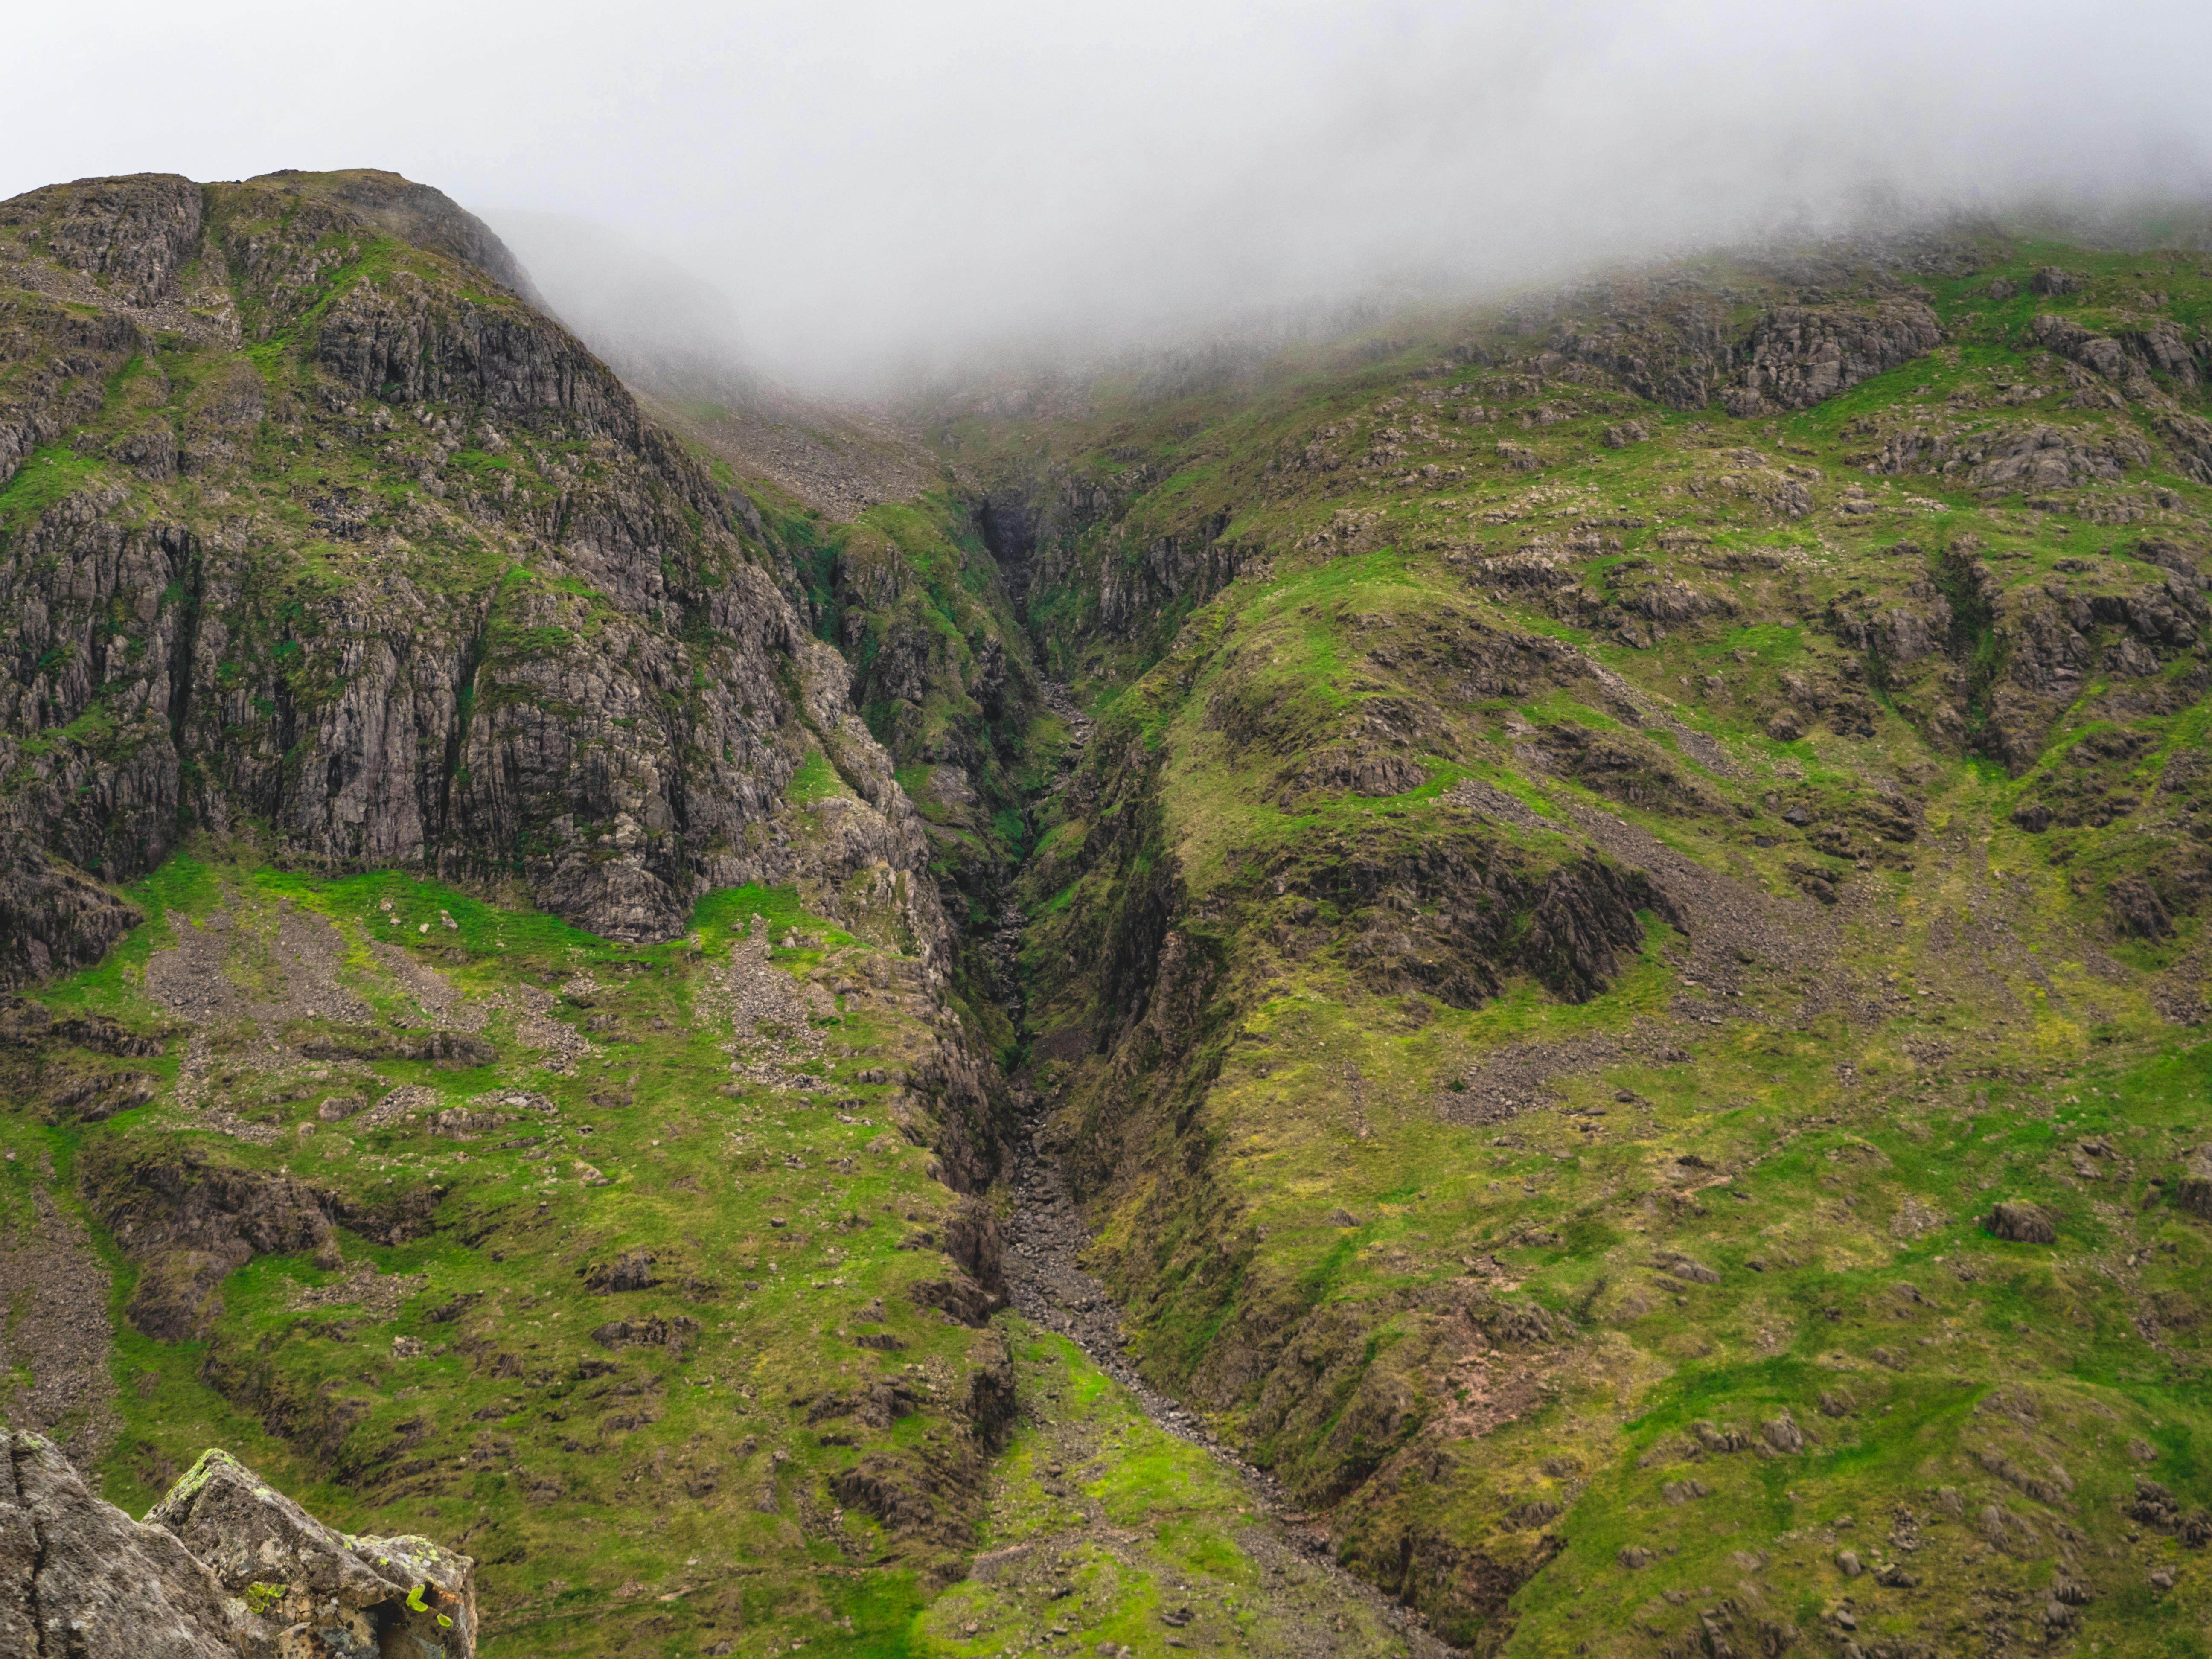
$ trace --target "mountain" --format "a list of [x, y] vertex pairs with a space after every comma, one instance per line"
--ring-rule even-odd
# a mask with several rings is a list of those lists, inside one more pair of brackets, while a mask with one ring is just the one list
[[1982, 1653], [2028, 1642], [2154, 1650], [2173, 1629], [2211, 1527], [2188, 1449], [2203, 1405], [2207, 830], [2198, 807], [2207, 686], [2208, 272], [2203, 255], [1958, 234], [1836, 247], [1629, 276], [1275, 360], [1257, 389], [1212, 376], [1096, 389], [1089, 415], [1051, 422], [955, 410], [934, 429], [1024, 611], [1027, 645], [1096, 716], [1080, 768], [1043, 811], [1020, 871], [1028, 1070], [1145, 1378], [1196, 1408], [1326, 1522], [1339, 1559], [1423, 1609], [1447, 1638], [1504, 1651]]
[[[460, 1523], [491, 1571], [525, 1559], [521, 1516], [564, 1528], [568, 1501], [605, 1513], [726, 1482], [740, 1526], [805, 1553], [772, 1495], [787, 1453], [743, 1423], [732, 1390], [775, 1389], [758, 1360], [813, 1369], [757, 1329], [722, 1389], [692, 1376], [737, 1364], [727, 1338], [699, 1369], [700, 1310], [780, 1278], [769, 1242], [836, 1253], [854, 1232], [940, 1242], [994, 1282], [995, 1236], [957, 1194], [988, 1179], [1004, 1093], [944, 992], [951, 942], [917, 819], [847, 696], [848, 665], [821, 640], [792, 553], [556, 322], [495, 238], [439, 194], [383, 173], [283, 174], [222, 186], [161, 176], [85, 181], [7, 203], [0, 598], [15, 657], [5, 713], [8, 972], [18, 984], [97, 961], [58, 1001], [12, 1005], [9, 1089], [26, 1133], [108, 1121], [73, 1163], [90, 1222], [121, 1256], [120, 1346], [145, 1415], [112, 1441], [104, 1362], [31, 1413], [111, 1454], [110, 1492], [155, 1495], [202, 1440], [247, 1445], [265, 1467], [306, 1474], [426, 1534], [483, 1446], [516, 1510], [487, 1553], [484, 1513]], [[947, 1487], [956, 1517], [1010, 1387], [1004, 1338], [951, 1322], [928, 1339], [840, 1350], [896, 1378], [856, 1397], [943, 1449], [871, 1464], [866, 1488], [924, 1537], [946, 1537], [929, 1494]], [[759, 1202], [795, 1218], [675, 1219], [738, 1177], [727, 1126], [750, 1084], [817, 1123], [866, 1098], [875, 1121], [787, 1166], [829, 1162], [841, 1193], [866, 1146], [870, 1179], [817, 1229], [823, 1175]], [[523, 1389], [617, 1397], [611, 1428], [554, 1431], [544, 1469], [482, 1413]], [[554, 1218], [593, 1188], [630, 1186], [624, 1160], [682, 1137], [661, 1118], [705, 1111], [682, 1168], [652, 1170], [649, 1220]], [[670, 1377], [714, 1444], [677, 1437], [680, 1469], [626, 1489], [625, 1432], [663, 1419]], [[24, 1340], [66, 1354], [73, 1323], [107, 1324], [106, 1292], [82, 1286]], [[769, 921], [810, 920], [800, 955], [839, 965], [804, 987], [769, 967]], [[320, 1279], [251, 1296], [232, 1281], [257, 1256], [307, 1249]], [[57, 1217], [18, 1269], [28, 1284], [66, 1276], [88, 1246]], [[501, 1296], [566, 1302], [574, 1341], [523, 1340]], [[503, 1125], [502, 1189], [473, 1196], [435, 1170], [489, 1170], [461, 1147]], [[865, 1037], [830, 1042], [838, 995], [876, 1000]], [[420, 1340], [384, 1328], [396, 1307], [435, 1285]], [[447, 1283], [434, 1260], [493, 1267], [499, 1285]], [[632, 1023], [672, 1055], [665, 1075], [625, 1045]], [[283, 1443], [272, 1460], [232, 1426], [242, 1410]], [[694, 992], [722, 1009], [713, 1031], [684, 1013]], [[393, 1129], [433, 1153], [370, 1151]], [[935, 1248], [885, 1259], [897, 1271], [939, 1260]], [[987, 1291], [941, 1291], [972, 1316]], [[323, 1370], [333, 1340], [358, 1357]]]
[[[902, 857], [914, 839], [873, 746], [824, 713], [842, 702], [844, 664], [812, 640], [789, 564], [750, 526], [754, 515], [641, 413], [619, 380], [531, 304], [516, 266], [486, 229], [439, 196], [386, 174], [276, 175], [228, 187], [154, 176], [57, 187], [9, 202], [12, 371], [1, 424], [15, 665], [9, 706], [11, 829], [88, 872], [126, 883], [160, 865], [185, 822], [252, 822], [281, 855], [334, 871], [402, 864], [520, 882], [538, 903], [612, 939], [667, 939], [703, 890], [796, 872], [777, 800], [809, 753], [846, 745], [868, 793], [823, 878]], [[80, 960], [113, 936], [101, 907], [41, 872], [21, 850], [14, 968]]]
[[1984, 225], [1723, 256], [1074, 378], [975, 386], [870, 417], [902, 471], [810, 449], [820, 490], [700, 417], [682, 355], [622, 356], [619, 304], [556, 322], [513, 254], [436, 191], [367, 173], [81, 181], [0, 204], [0, 605], [18, 650], [3, 718], [9, 1001], [0, 1012], [14, 1426], [52, 1436], [112, 1501], [142, 1510], [218, 1443], [335, 1523], [466, 1553], [487, 1655], [643, 1651], [1817, 1654], [2189, 1653], [2204, 1615], [2206, 1231], [2212, 1224], [2203, 728], [2212, 679], [2212, 268], [2164, 222], [2076, 234]]

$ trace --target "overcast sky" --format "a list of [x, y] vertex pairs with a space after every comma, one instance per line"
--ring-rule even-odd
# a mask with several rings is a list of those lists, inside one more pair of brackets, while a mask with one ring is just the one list
[[84, 174], [158, 169], [219, 179], [289, 167], [380, 166], [438, 185], [497, 225], [586, 222], [721, 289], [753, 354], [774, 374], [807, 380], [893, 371], [1012, 340], [1104, 341], [1282, 301], [1438, 277], [1480, 282], [1790, 222], [1827, 222], [1872, 204], [2002, 203], [2035, 193], [2212, 196], [2212, 7], [2201, 0], [1476, 0], [1322, 4], [1308, 0], [1018, 0], [583, 4], [386, 0], [366, 8], [208, 0], [193, 6], [78, 0], [10, 18], [7, 100], [0, 108], [0, 195]]

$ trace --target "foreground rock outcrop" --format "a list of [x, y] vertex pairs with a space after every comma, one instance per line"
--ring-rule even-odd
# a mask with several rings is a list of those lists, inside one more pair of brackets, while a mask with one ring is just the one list
[[473, 1561], [420, 1538], [354, 1537], [330, 1529], [221, 1450], [210, 1450], [141, 1523], [94, 1495], [54, 1445], [34, 1433], [2, 1431], [8, 1455], [0, 1468], [0, 1650], [87, 1659], [275, 1659], [279, 1656], [401, 1656], [403, 1659], [471, 1659], [477, 1650]]

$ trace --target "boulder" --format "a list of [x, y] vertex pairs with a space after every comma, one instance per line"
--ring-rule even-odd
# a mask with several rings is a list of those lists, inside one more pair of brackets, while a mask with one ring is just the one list
[[2184, 1211], [2212, 1220], [2212, 1147], [2199, 1147], [2187, 1156], [2183, 1174], [2174, 1189], [2174, 1201]]
[[611, 1262], [594, 1263], [583, 1272], [586, 1289], [593, 1294], [605, 1295], [649, 1288], [659, 1282], [653, 1270], [658, 1258], [651, 1250], [638, 1249], [626, 1252]]
[[1517, 1505], [1508, 1510], [1504, 1517], [1504, 1524], [1511, 1530], [1528, 1530], [1544, 1526], [1557, 1519], [1564, 1511], [1560, 1504], [1547, 1499], [1534, 1499]]
[[0, 1464], [0, 1651], [21, 1655], [68, 1653], [86, 1659], [137, 1659], [155, 1653], [179, 1659], [229, 1659], [244, 1651], [233, 1612], [216, 1575], [163, 1528], [139, 1523], [93, 1495], [58, 1448], [36, 1434], [0, 1431], [8, 1455]]
[[1767, 1445], [1778, 1453], [1794, 1455], [1804, 1451], [1807, 1437], [1786, 1409], [1778, 1417], [1762, 1424], [1762, 1436]]
[[210, 1449], [140, 1523], [93, 1494], [60, 1450], [37, 1434], [0, 1431], [0, 1653], [70, 1655], [79, 1659], [272, 1659], [272, 1656], [404, 1654], [410, 1659], [474, 1659], [477, 1622], [473, 1562], [421, 1538], [351, 1537], [325, 1527], [225, 1453]]
[[318, 1521], [224, 1451], [210, 1449], [148, 1514], [148, 1527], [166, 1528], [257, 1621], [282, 1632], [283, 1651], [407, 1653], [410, 1659], [473, 1659], [477, 1624], [473, 1561], [416, 1535], [390, 1538], [343, 1534]]
[[591, 1330], [590, 1339], [605, 1348], [619, 1349], [627, 1346], [663, 1346], [681, 1359], [703, 1328], [700, 1321], [685, 1316], [668, 1317], [654, 1316], [636, 1320], [610, 1321]]
[[[2149, 447], [2130, 432], [2097, 434], [2039, 422], [1973, 436], [1960, 446], [1956, 459], [1966, 466], [1967, 483], [1997, 494], [2077, 487], [2094, 483], [2122, 481], [2128, 465], [2146, 465], [2153, 459]], [[1942, 454], [1940, 445], [1929, 471], [1952, 471], [1951, 459]]]
[[2031, 1243], [2048, 1244], [2056, 1243], [2056, 1230], [2048, 1217], [2035, 1205], [2014, 1201], [1996, 1202], [1984, 1224], [1999, 1239]]
[[2171, 915], [2156, 890], [2140, 876], [2130, 875], [2117, 878], [2108, 884], [2106, 893], [2108, 909], [2115, 929], [2123, 935], [2148, 939], [2162, 939], [2174, 932]]

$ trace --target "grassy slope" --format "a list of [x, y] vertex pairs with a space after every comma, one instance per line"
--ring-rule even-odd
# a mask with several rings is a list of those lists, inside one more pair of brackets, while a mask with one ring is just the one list
[[[1062, 1338], [1036, 1333], [1017, 1346], [1029, 1408], [995, 1474], [994, 1498], [970, 1578], [935, 1601], [917, 1625], [921, 1634], [954, 1653], [987, 1656], [1041, 1640], [1094, 1653], [1103, 1644], [1146, 1654], [1171, 1639], [1193, 1651], [1391, 1653], [1401, 1650], [1370, 1605], [1343, 1598], [1255, 1518], [1250, 1491], [1209, 1457], [1152, 1425], [1132, 1400]], [[1317, 1644], [1305, 1622], [1330, 1628], [1334, 1645]], [[1188, 1608], [1190, 1621], [1163, 1627], [1159, 1615]]]
[[[728, 1651], [976, 1656], [1070, 1616], [1051, 1588], [1080, 1584], [1085, 1637], [1158, 1648], [1154, 1611], [1206, 1594], [1243, 1600], [1244, 1619], [1190, 1638], [1195, 1651], [1255, 1651], [1253, 1621], [1345, 1607], [1250, 1526], [1248, 1494], [1201, 1453], [1158, 1432], [1078, 1352], [1007, 1316], [1026, 1413], [980, 1535], [966, 1486], [947, 1478], [935, 1492], [947, 1528], [926, 1539], [893, 1537], [826, 1484], [885, 1447], [958, 1457], [969, 1432], [957, 1407], [975, 1366], [1005, 1363], [1000, 1332], [967, 1329], [904, 1300], [903, 1286], [949, 1270], [916, 1237], [943, 1228], [950, 1196], [927, 1174], [927, 1155], [885, 1127], [900, 1116], [897, 1063], [921, 1040], [906, 1012], [858, 997], [815, 1022], [823, 1055], [787, 1059], [821, 1093], [719, 1089], [729, 1029], [710, 1003], [711, 970], [754, 928], [801, 942], [773, 950], [775, 968], [802, 980], [866, 979], [870, 950], [802, 910], [789, 890], [735, 889], [702, 904], [689, 939], [644, 950], [611, 946], [558, 922], [395, 874], [328, 882], [180, 855], [131, 893], [149, 917], [100, 967], [52, 988], [51, 1006], [174, 1030], [144, 990], [147, 960], [220, 910], [254, 940], [289, 907], [335, 927], [349, 945], [342, 981], [385, 1018], [421, 1019], [368, 943], [388, 934], [472, 1000], [501, 1000], [520, 986], [567, 984], [560, 1012], [597, 1046], [573, 1079], [544, 1071], [502, 1012], [490, 1018], [497, 1061], [459, 1072], [398, 1060], [342, 1074], [291, 1056], [264, 1072], [250, 1027], [216, 1036], [218, 1096], [250, 1122], [280, 1131], [265, 1147], [211, 1134], [163, 1101], [87, 1127], [6, 1120], [8, 1211], [27, 1215], [33, 1181], [84, 1213], [115, 1279], [115, 1371], [125, 1429], [100, 1473], [111, 1499], [142, 1510], [204, 1444], [225, 1444], [338, 1526], [446, 1537], [479, 1557], [490, 1655]], [[390, 1248], [341, 1230], [344, 1267], [319, 1267], [309, 1253], [263, 1255], [223, 1281], [222, 1315], [204, 1340], [154, 1341], [124, 1319], [139, 1269], [73, 1190], [88, 1148], [111, 1160], [204, 1151], [222, 1168], [302, 1175], [323, 1191], [373, 1200], [395, 1184], [436, 1194], [428, 1236]], [[1015, 1548], [1051, 1582], [1044, 1593], [930, 1596], [950, 1563], [974, 1548]], [[428, 1133], [429, 1114], [517, 1088], [550, 1095], [558, 1110], [459, 1142]], [[435, 1091], [408, 1120], [367, 1133], [316, 1115], [331, 1089], [377, 1097], [391, 1084]], [[813, 1414], [808, 1401], [883, 1375], [915, 1391], [888, 1426]], [[1028, 1471], [1042, 1443], [1096, 1467], [1073, 1514], [1036, 1508]], [[696, 1319], [690, 1351], [602, 1345], [587, 1334], [610, 1320]], [[583, 1271], [635, 1248], [656, 1251], [659, 1286], [593, 1295]], [[349, 1299], [301, 1304], [367, 1265], [403, 1281], [389, 1316]], [[1361, 1651], [1398, 1651], [1387, 1632], [1368, 1629]], [[863, 1333], [896, 1337], [891, 1352], [855, 1346]], [[270, 966], [250, 944], [228, 971]], [[892, 1085], [860, 1080], [891, 1061]], [[580, 1158], [610, 1182], [580, 1181]]]
[[[2083, 592], [2132, 592], [2163, 574], [2134, 552], [2145, 536], [2204, 544], [2207, 495], [2166, 456], [2040, 509], [1938, 475], [1868, 479], [1860, 464], [1917, 412], [2154, 436], [2153, 411], [2063, 410], [2070, 384], [2024, 337], [2039, 311], [2112, 327], [2156, 288], [2185, 323], [2212, 295], [2200, 260], [2025, 246], [1970, 276], [1928, 285], [1954, 343], [1804, 413], [1739, 422], [1568, 380], [1438, 363], [1442, 341], [1366, 370], [1305, 374], [1249, 399], [1198, 398], [1051, 436], [1073, 471], [1087, 453], [1156, 457], [1168, 480], [1073, 538], [1061, 612], [1125, 550], [1219, 517], [1269, 562], [1200, 610], [1170, 599], [1142, 636], [1165, 658], [1111, 704], [1093, 754], [1151, 756], [1149, 780], [1073, 791], [1030, 870], [1040, 1074], [1100, 1173], [1098, 1256], [1131, 1308], [1150, 1374], [1194, 1395], [1321, 1505], [1348, 1561], [1474, 1638], [1528, 1651], [1632, 1651], [1692, 1640], [1719, 1601], [1739, 1643], [1856, 1628], [1978, 1651], [1989, 1621], [2040, 1634], [2051, 1584], [2070, 1575], [2094, 1592], [2057, 1632], [2131, 1651], [2200, 1652], [2205, 1558], [2122, 1512], [2140, 1473], [2201, 1507], [2203, 1224], [2170, 1204], [2182, 1154], [2204, 1138], [2207, 1052], [2160, 1000], [2203, 987], [2199, 915], [2157, 940], [2115, 937], [2106, 903], [2116, 878], [2166, 875], [2188, 846], [2154, 788], [2164, 766], [2201, 744], [2200, 651], [2179, 651], [2130, 708], [2094, 672], [2020, 777], [1975, 758], [1934, 710], [1986, 717], [1972, 637], [1919, 663], [1880, 665], [1837, 637], [1829, 602], [1925, 605], [1948, 547], [1978, 550], [2009, 594], [2070, 578]], [[1577, 810], [1620, 820], [1799, 911], [1833, 946], [1820, 963], [1748, 963], [1738, 997], [1709, 999], [1689, 982], [1689, 945], [1658, 919], [1604, 994], [1577, 1007], [1522, 977], [1474, 1009], [1381, 982], [1354, 943], [1384, 908], [1316, 907], [1267, 880], [1316, 853], [1380, 854], [1469, 835], [1447, 787], [1471, 776], [1570, 826]], [[1184, 884], [1176, 931], [1206, 969], [1183, 1015], [1118, 1026], [1095, 977], [1059, 967], [1113, 939], [1156, 861]], [[2029, 835], [2010, 822], [2082, 735], [2118, 725], [2143, 739], [2103, 781], [2142, 803], [2112, 823]], [[1632, 688], [1644, 716], [1588, 680], [1466, 696], [1449, 641], [1480, 635], [1561, 639]], [[1428, 724], [1400, 745], [1429, 781], [1390, 797], [1284, 789], [1314, 750], [1414, 709]], [[1505, 1121], [1456, 1122], [1455, 1094], [1522, 1044], [1621, 1038]], [[1627, 779], [1531, 768], [1524, 738], [1565, 723], [1602, 735], [1644, 728]], [[1566, 556], [1571, 580], [1609, 605], [1552, 604], [1482, 563], [1535, 538], [1605, 538]], [[1680, 580], [1727, 608], [1653, 636], [1625, 599], [1656, 580]], [[2094, 277], [2084, 296], [1989, 303], [1988, 280], [2057, 261]], [[2033, 1200], [2058, 1219], [2056, 1248], [1997, 1241], [1976, 1219], [1998, 1198]], [[1780, 517], [1728, 478], [1806, 467], [1810, 514]], [[1483, 842], [1541, 864], [1578, 842], [1492, 817]], [[1908, 842], [1851, 826], [1894, 780], [1917, 802]], [[1911, 1556], [1917, 1588], [1841, 1576], [1833, 1553], [1855, 1545], [1863, 1560]], [[1683, 1434], [1699, 1418], [1746, 1430], [1753, 1449], [1715, 1454]], [[1127, 640], [1061, 646], [1114, 679]], [[1863, 709], [1825, 723], [1785, 674]], [[1319, 477], [1283, 467], [1311, 441], [1342, 460]], [[1406, 441], [1387, 470], [1358, 465], [1386, 424]], [[1761, 1433], [1787, 1410], [1805, 1449], [1778, 1453]], [[1539, 452], [1533, 475], [1501, 464], [1499, 438]], [[1602, 429], [1632, 418], [1650, 441], [1608, 450]], [[1809, 736], [1770, 736], [1772, 716], [1794, 703]], [[1840, 888], [1833, 911], [1798, 895], [1813, 876]], [[1718, 1273], [1703, 1284], [1667, 1270], [1676, 1252]], [[2044, 397], [1992, 409], [1992, 388], [2017, 383]], [[1708, 1495], [1670, 1504], [1662, 1487], [1693, 1478]], [[1479, 428], [1449, 420], [1468, 400], [1493, 416]], [[1840, 511], [1852, 484], [1875, 510]]]
[[[457, 1072], [407, 1061], [379, 1063], [367, 1089], [415, 1082], [446, 1104], [517, 1086], [553, 1097], [566, 1131], [529, 1120], [507, 1130], [534, 1148], [439, 1139], [414, 1119], [362, 1134], [317, 1121], [316, 1102], [337, 1084], [311, 1065], [232, 1076], [243, 1115], [284, 1131], [266, 1148], [192, 1133], [190, 1118], [157, 1103], [91, 1129], [45, 1132], [62, 1148], [95, 1137], [156, 1156], [198, 1139], [226, 1165], [295, 1170], [327, 1190], [372, 1195], [381, 1184], [434, 1185], [436, 1231], [392, 1249], [342, 1234], [345, 1259], [420, 1280], [389, 1321], [301, 1316], [299, 1293], [342, 1279], [303, 1257], [262, 1256], [225, 1282], [223, 1315], [206, 1343], [156, 1343], [118, 1323], [117, 1370], [127, 1429], [103, 1473], [112, 1498], [143, 1509], [203, 1444], [229, 1445], [338, 1525], [457, 1537], [483, 1562], [493, 1652], [597, 1651], [640, 1626], [647, 1634], [756, 1626], [745, 1651], [824, 1616], [850, 1616], [890, 1641], [920, 1601], [912, 1565], [856, 1577], [847, 1564], [883, 1555], [883, 1532], [854, 1512], [840, 1525], [821, 1511], [811, 1480], [863, 1455], [824, 1439], [849, 1419], [800, 1433], [787, 1399], [867, 1372], [932, 1376], [940, 1397], [881, 1437], [902, 1443], [953, 1432], [943, 1411], [983, 1337], [905, 1304], [900, 1285], [942, 1269], [934, 1253], [893, 1248], [943, 1202], [914, 1148], [882, 1146], [885, 1088], [852, 1081], [860, 1058], [896, 1049], [896, 1013], [827, 1018], [828, 1058], [800, 1062], [848, 1111], [782, 1095], [718, 1096], [715, 1020], [692, 1005], [704, 972], [757, 915], [821, 942], [775, 955], [788, 970], [853, 965], [854, 942], [800, 913], [791, 893], [737, 889], [703, 905], [692, 945], [627, 950], [404, 876], [314, 883], [261, 868], [204, 866], [179, 857], [137, 894], [154, 918], [101, 969], [58, 987], [52, 1002], [154, 1024], [142, 987], [143, 957], [219, 905], [251, 928], [286, 902], [331, 921], [353, 945], [347, 978], [375, 1005], [397, 996], [365, 949], [380, 900], [394, 900], [400, 935], [472, 998], [520, 983], [622, 975], [589, 1006], [620, 1023], [574, 1079], [544, 1073], [494, 1015], [497, 1063]], [[328, 1397], [354, 1408], [334, 1463], [257, 1422]], [[586, 1334], [611, 1318], [697, 1318], [695, 1352], [603, 1347]], [[635, 1247], [657, 1250], [666, 1287], [609, 1297], [586, 1291], [582, 1266]], [[879, 1355], [853, 1348], [842, 1319], [880, 1297], [905, 1351]], [[248, 1369], [259, 1414], [204, 1381], [216, 1363]], [[132, 1265], [110, 1245], [118, 1313], [134, 1286]], [[757, 1506], [763, 1483], [785, 1489], [784, 1514]], [[605, 1188], [579, 1182], [578, 1158], [612, 1177]], [[420, 1339], [425, 1357], [396, 1357], [394, 1337]]]

